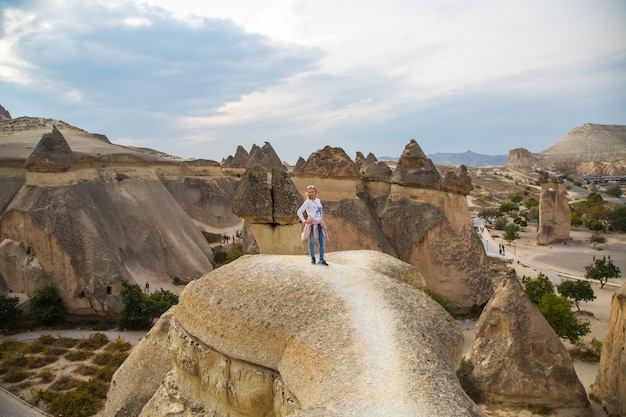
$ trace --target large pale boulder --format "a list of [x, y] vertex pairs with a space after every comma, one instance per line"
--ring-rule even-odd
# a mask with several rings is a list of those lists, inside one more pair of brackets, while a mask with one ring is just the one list
[[[329, 254], [330, 267], [309, 264], [307, 256], [267, 255], [247, 255], [186, 286], [170, 319], [168, 343], [170, 363], [167, 375], [138, 415], [202, 416], [207, 415], [264, 416], [482, 416], [481, 412], [462, 390], [455, 373], [462, 354], [463, 337], [455, 321], [435, 302], [419, 289], [425, 284], [416, 268], [374, 250]], [[141, 379], [142, 367], [128, 359], [116, 374], [116, 386], [133, 387], [120, 376], [129, 374], [123, 369], [128, 365], [137, 370], [133, 380]], [[150, 361], [149, 357], [134, 357], [133, 361]]]
[[168, 334], [170, 329], [170, 321], [175, 309], [171, 309], [161, 316], [151, 329], [131, 352], [122, 367], [118, 368], [112, 378], [102, 416], [129, 417], [137, 417], [144, 406], [151, 398], [169, 371], [170, 363], [170, 357], [166, 353], [169, 348]]
[[569, 239], [571, 228], [571, 215], [565, 187], [562, 181], [545, 181], [541, 185], [541, 189], [539, 211], [539, 228], [536, 240], [537, 244], [542, 245], [547, 245], [551, 243], [565, 241]]
[[474, 343], [467, 358], [473, 365], [473, 379], [476, 387], [481, 393], [486, 402], [522, 407], [543, 405], [555, 409], [571, 409], [575, 416], [585, 416], [589, 414], [589, 405], [584, 388], [576, 374], [571, 356], [554, 331], [536, 307], [527, 297], [514, 271], [512, 269], [483, 311], [477, 323]]
[[612, 415], [626, 416], [626, 283], [613, 295], [611, 306], [611, 313], [609, 321], [609, 327], [603, 343], [602, 352], [595, 383], [592, 387], [593, 392], [602, 402], [604, 408]]

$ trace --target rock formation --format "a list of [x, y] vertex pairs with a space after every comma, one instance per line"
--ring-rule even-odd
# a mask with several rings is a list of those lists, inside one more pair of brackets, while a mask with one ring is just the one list
[[[311, 267], [306, 257], [281, 255], [246, 256], [214, 271], [185, 287], [178, 304], [158, 327], [169, 327], [168, 334], [151, 335], [137, 347], [143, 354], [125, 362], [115, 374], [103, 415], [121, 417], [133, 415], [141, 408], [140, 416], [165, 415], [203, 416], [207, 415], [292, 416], [482, 416], [481, 412], [462, 390], [454, 371], [461, 360], [463, 337], [457, 324], [439, 305], [414, 286], [398, 282], [395, 277], [422, 287], [423, 282], [416, 270], [392, 257], [373, 251], [328, 254], [331, 267]], [[144, 382], [142, 363], [168, 357], [167, 374], [158, 387], [151, 376], [146, 376], [140, 395], [133, 395], [134, 380]], [[154, 342], [155, 336], [168, 341]], [[169, 353], [160, 347], [167, 343]], [[148, 390], [153, 396], [146, 402]]]
[[536, 154], [531, 154], [524, 149], [515, 149], [510, 151], [507, 166], [516, 167], [522, 166], [536, 168], [547, 169], [557, 172], [593, 176], [617, 176], [626, 174], [626, 125], [604, 125], [588, 123], [573, 129], [554, 145]]
[[532, 167], [536, 166], [537, 162], [535, 156], [525, 148], [517, 148], [509, 151], [509, 156], [507, 161], [506, 166], [511, 167]]
[[626, 283], [613, 295], [608, 330], [603, 343], [601, 357], [595, 383], [592, 387], [593, 394], [602, 401], [603, 408], [611, 415], [622, 416], [626, 415], [626, 292]]
[[8, 120], [12, 119], [12, 118], [9, 112], [1, 105], [0, 106], [0, 120]]
[[540, 245], [547, 245], [556, 242], [560, 242], [568, 240], [571, 229], [571, 217], [569, 205], [566, 195], [566, 190], [562, 181], [554, 180], [542, 182], [541, 187], [539, 211], [539, 229], [536, 239], [536, 243]]
[[[114, 317], [121, 307], [120, 290], [123, 279], [143, 286], [147, 280], [156, 288], [177, 289], [171, 284], [174, 277], [184, 282], [196, 279], [212, 269], [212, 252], [200, 229], [183, 209], [185, 198], [179, 204], [163, 183], [176, 190], [176, 183], [194, 182], [192, 177], [206, 185], [211, 182], [211, 171], [218, 170], [219, 178], [214, 181], [222, 187], [197, 187], [198, 194], [209, 191], [232, 196], [234, 180], [222, 177], [219, 164], [199, 161], [186, 164], [153, 151], [127, 148], [111, 144], [103, 135], [93, 135], [60, 122], [47, 119], [20, 118], [1, 122], [0, 165], [3, 169], [0, 199], [3, 210], [0, 220], [0, 287], [9, 291], [31, 295], [43, 285], [53, 284], [60, 289], [68, 314], [97, 317]], [[239, 223], [240, 219], [232, 213], [230, 198], [209, 202], [207, 198], [192, 198], [193, 186], [181, 194], [198, 207], [198, 212], [212, 212], [201, 208], [213, 204], [228, 208], [226, 216], [215, 215], [211, 218], [201, 217], [198, 223]]]
[[570, 355], [556, 334], [533, 303], [529, 300], [516, 276], [515, 271], [511, 270], [508, 277], [496, 291], [482, 313], [477, 323], [475, 339], [467, 359], [474, 365], [473, 376], [474, 383], [486, 402], [523, 407], [544, 405], [554, 409], [577, 409], [579, 415], [588, 415], [589, 405], [584, 387], [577, 378]]

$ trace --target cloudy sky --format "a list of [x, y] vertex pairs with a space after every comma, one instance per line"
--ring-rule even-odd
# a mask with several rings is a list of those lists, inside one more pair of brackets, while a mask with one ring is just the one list
[[411, 139], [415, 139], [426, 153], [471, 151], [494, 155], [522, 146], [536, 153], [559, 141], [568, 131], [585, 123], [626, 124], [626, 0], [534, 0], [514, 1], [488, 0], [209, 0], [0, 0], [0, 102], [14, 117], [31, 116], [59, 119], [93, 133], [105, 134], [113, 143], [154, 148], [177, 156], [220, 160], [234, 153], [238, 144], [245, 148], [270, 142], [282, 160], [292, 163], [327, 145], [343, 148], [352, 158], [357, 151], [383, 156], [398, 156]]

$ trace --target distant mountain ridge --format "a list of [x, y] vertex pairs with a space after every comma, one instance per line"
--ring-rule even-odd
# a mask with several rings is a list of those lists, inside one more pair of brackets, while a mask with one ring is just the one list
[[496, 166], [505, 166], [509, 155], [491, 155], [479, 154], [469, 150], [463, 153], [436, 153], [427, 155], [435, 164], [448, 165], [463, 165], [475, 167]]

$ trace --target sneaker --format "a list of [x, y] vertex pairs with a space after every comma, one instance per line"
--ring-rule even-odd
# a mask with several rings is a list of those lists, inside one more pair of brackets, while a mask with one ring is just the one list
[[312, 264], [316, 264], [316, 262], [315, 258], [312, 258], [311, 262]]
[[317, 263], [328, 266], [330, 265], [324, 260], [321, 260]]

